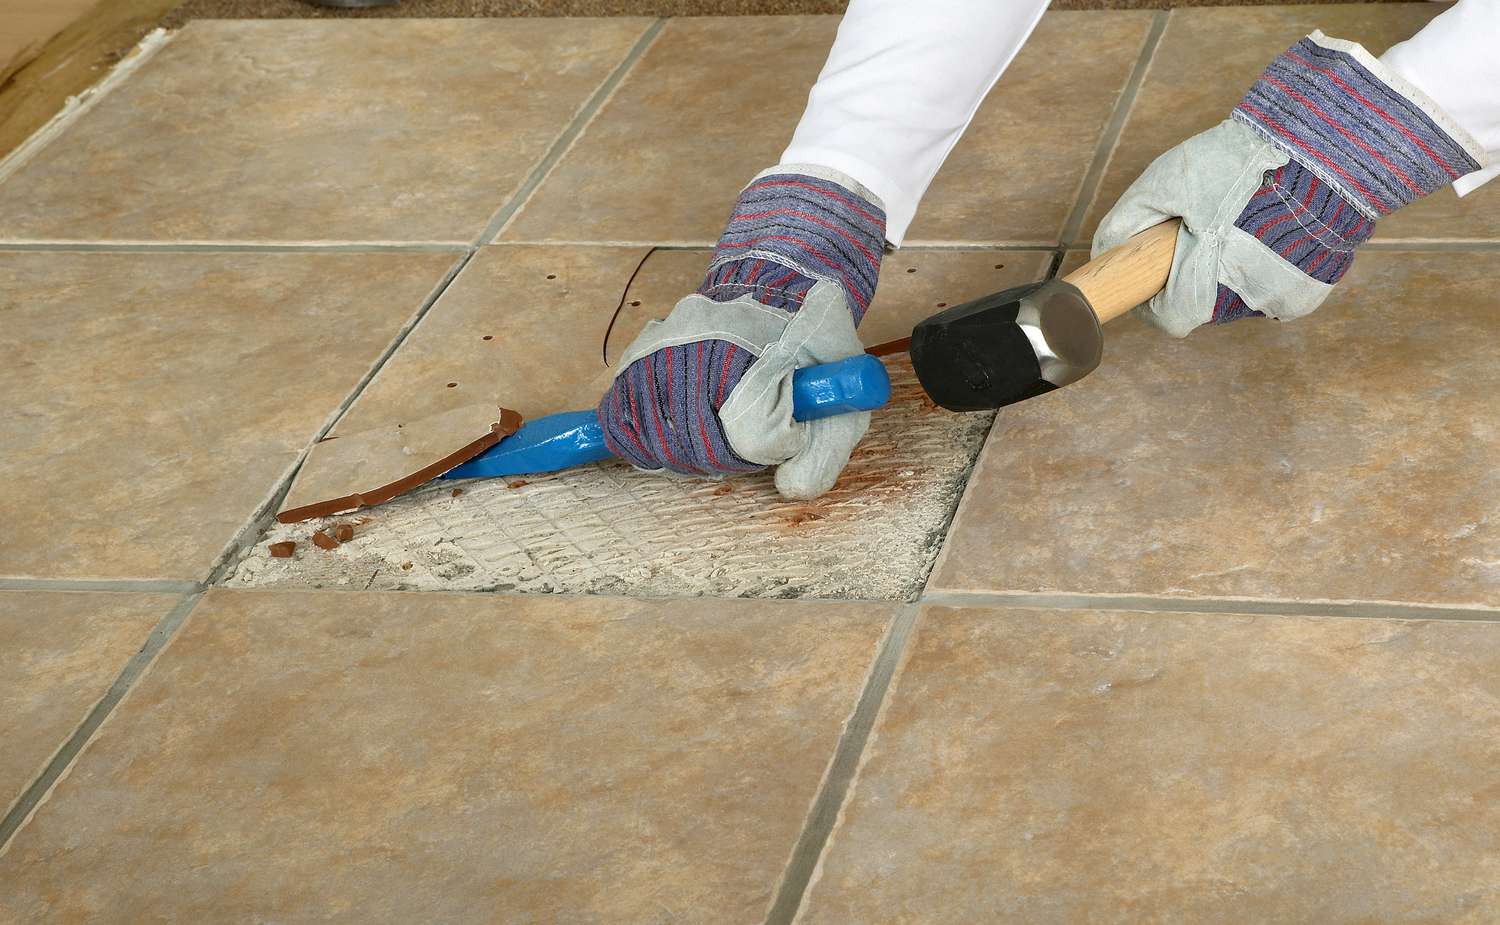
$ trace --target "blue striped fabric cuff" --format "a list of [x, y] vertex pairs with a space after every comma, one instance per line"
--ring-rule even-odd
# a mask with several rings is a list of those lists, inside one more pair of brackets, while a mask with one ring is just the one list
[[1432, 101], [1383, 67], [1359, 45], [1328, 38], [1315, 31], [1273, 62], [1234, 111], [1233, 117], [1262, 133], [1372, 220], [1423, 197], [1482, 167], [1482, 149]]
[[882, 208], [839, 184], [826, 179], [801, 174], [773, 172], [760, 176], [741, 192], [699, 292], [717, 301], [728, 301], [748, 293], [760, 303], [796, 312], [816, 281], [825, 280], [841, 285], [857, 325], [873, 298], [884, 244], [885, 217]]

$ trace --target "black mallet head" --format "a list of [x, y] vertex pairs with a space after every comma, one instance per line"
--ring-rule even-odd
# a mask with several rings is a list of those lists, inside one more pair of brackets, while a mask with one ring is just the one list
[[922, 387], [937, 404], [951, 411], [992, 410], [1074, 383], [1097, 367], [1102, 357], [1103, 335], [1094, 307], [1078, 288], [1059, 279], [998, 292], [951, 308], [920, 322], [912, 332], [910, 357]]

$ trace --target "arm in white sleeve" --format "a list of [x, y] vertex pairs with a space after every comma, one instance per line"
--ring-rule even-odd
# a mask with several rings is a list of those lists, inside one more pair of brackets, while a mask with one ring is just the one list
[[887, 217], [886, 240], [899, 246], [930, 182], [990, 90], [1035, 27], [1047, 5], [1047, 0], [851, 0], [825, 67], [810, 94], [808, 105], [781, 162], [834, 168], [861, 183], [882, 200]]
[[1489, 167], [1459, 179], [1453, 187], [1462, 196], [1500, 174], [1500, 0], [1460, 0], [1411, 39], [1393, 46], [1380, 60], [1437, 102], [1456, 122], [1487, 149]]

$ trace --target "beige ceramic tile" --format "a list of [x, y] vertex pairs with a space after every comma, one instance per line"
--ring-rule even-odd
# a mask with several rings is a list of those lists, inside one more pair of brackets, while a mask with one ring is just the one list
[[1496, 708], [1500, 626], [1480, 623], [1054, 611], [926, 610], [803, 909], [798, 925], [941, 922], [1319, 922], [1489, 922], [1500, 898], [1500, 712]]
[[[504, 240], [670, 243], [710, 243], [717, 239], [737, 192], [756, 173], [776, 163], [792, 133], [836, 32], [835, 16], [674, 19], [503, 235]], [[983, 106], [924, 200], [907, 242], [1051, 243], [1057, 239], [1121, 89], [1141, 51], [1151, 18], [1146, 12], [1049, 13]], [[749, 80], [747, 62], [759, 62]]]
[[0, 440], [10, 478], [0, 481], [0, 507], [7, 521], [0, 542], [0, 577], [202, 579], [225, 547], [289, 472], [294, 462], [455, 262], [452, 254], [137, 254], [0, 252], [0, 354], [10, 359], [0, 366]]
[[108, 689], [130, 658], [138, 651], [157, 622], [179, 601], [175, 596], [153, 594], [29, 592], [0, 592], [0, 743], [0, 815], [17, 798]]
[[211, 592], [46, 805], [0, 859], [0, 919], [62, 922], [357, 921], [366, 922], [754, 922], [763, 917], [894, 609], [872, 605], [673, 601], [475, 595], [248, 592]]
[[400, 19], [372, 21], [202, 21], [193, 23], [103, 102], [0, 186], [0, 237], [8, 239], [191, 241], [473, 241], [645, 30], [647, 20]]
[[1500, 333], [1493, 295], [1500, 254], [1367, 252], [1319, 313], [1290, 324], [1254, 318], [1172, 340], [1131, 317], [1108, 325], [1103, 366], [1075, 386], [1002, 410], [961, 505], [931, 586], [945, 591], [1004, 590], [1195, 595], [1312, 600], [1347, 599], [1465, 605], [1500, 605], [1500, 430], [1495, 424], [1500, 375], [1491, 347]]
[[[604, 365], [604, 339], [617, 305], [622, 309], [608, 340], [614, 357], [625, 348], [649, 319], [664, 317], [676, 301], [700, 285], [710, 251], [658, 251], [649, 255], [646, 248], [570, 246], [497, 245], [480, 251], [338, 424], [336, 433], [353, 433], [381, 425], [443, 412], [475, 401], [493, 401], [528, 418], [594, 406], [607, 389], [616, 370]], [[909, 334], [911, 325], [946, 305], [1044, 276], [1048, 254], [1032, 251], [902, 250], [887, 258], [878, 292], [860, 332], [869, 345]], [[640, 271], [628, 293], [623, 290], [638, 266]]]
[[[1429, 3], [1204, 8], [1174, 10], [1114, 153], [1084, 230], [1085, 239], [1091, 237], [1099, 220], [1156, 156], [1196, 133], [1209, 129], [1227, 117], [1266, 66], [1279, 54], [1316, 28], [1334, 37], [1360, 42], [1376, 55], [1414, 34], [1446, 7]], [[1500, 234], [1500, 185], [1491, 184], [1461, 200], [1450, 190], [1444, 190], [1378, 223], [1376, 240], [1495, 240]]]

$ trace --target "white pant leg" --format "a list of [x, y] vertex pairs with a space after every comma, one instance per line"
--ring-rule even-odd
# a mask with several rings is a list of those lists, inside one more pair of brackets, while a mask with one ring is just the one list
[[1422, 90], [1488, 150], [1490, 167], [1460, 178], [1453, 187], [1462, 196], [1500, 174], [1500, 0], [1460, 0], [1411, 39], [1393, 46], [1380, 60]]
[[833, 168], [860, 182], [882, 200], [887, 218], [887, 241], [899, 245], [930, 182], [987, 94], [1035, 27], [1048, 3], [1042, 0], [851, 0], [825, 67], [810, 94], [808, 106], [781, 161], [785, 164], [809, 164]]

